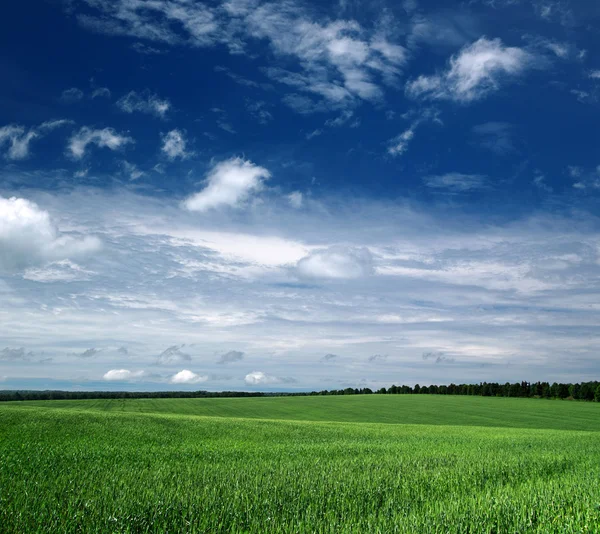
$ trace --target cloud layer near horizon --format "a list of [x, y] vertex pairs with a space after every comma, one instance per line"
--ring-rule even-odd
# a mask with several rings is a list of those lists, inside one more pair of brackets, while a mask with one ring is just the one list
[[[304, 388], [340, 387], [344, 384], [384, 385], [393, 382], [439, 382], [452, 380], [569, 377], [595, 372], [596, 281], [600, 275], [600, 240], [597, 220], [589, 215], [585, 221], [539, 215], [505, 225], [483, 226], [467, 219], [447, 225], [448, 212], [375, 202], [330, 206], [325, 200], [309, 203], [301, 213], [290, 209], [286, 197], [266, 195], [270, 207], [246, 205], [243, 225], [233, 222], [222, 212], [189, 214], [174, 202], [167, 203], [130, 193], [88, 195], [84, 190], [65, 196], [42, 196], [43, 200], [1, 199], [12, 215], [0, 225], [0, 243], [4, 250], [24, 241], [25, 234], [38, 240], [38, 246], [20, 254], [23, 260], [9, 262], [13, 274], [1, 284], [6, 350], [18, 349], [32, 355], [27, 361], [11, 360], [7, 377], [28, 375], [83, 382], [101, 379], [159, 386], [203, 384], [207, 389], [231, 389], [249, 387]], [[66, 217], [84, 235], [103, 234], [104, 248], [84, 246], [82, 239], [63, 239], [50, 221]], [[52, 359], [51, 367], [30, 364], [41, 353]], [[323, 371], [315, 375], [314, 366], [323, 365], [323, 354], [334, 354]], [[350, 236], [334, 223], [341, 218], [355, 230]], [[84, 367], [73, 366], [74, 355], [89, 354]], [[444, 354], [444, 360], [423, 360], [423, 352]], [[41, 286], [48, 287], [42, 309], [36, 304]], [[37, 265], [34, 278], [27, 267], [34, 258]], [[71, 263], [56, 265], [58, 258]], [[63, 324], [70, 324], [66, 338]]]

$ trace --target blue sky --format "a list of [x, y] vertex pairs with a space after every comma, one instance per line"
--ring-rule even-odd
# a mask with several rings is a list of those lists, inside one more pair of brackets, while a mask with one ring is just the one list
[[467, 2], [265, 2], [249, 0], [204, 3], [187, 0], [59, 0], [9, 4], [0, 23], [0, 224], [0, 379], [2, 388], [292, 390], [482, 381], [598, 379], [600, 269], [598, 124], [600, 116], [600, 4], [571, 0], [474, 0]]

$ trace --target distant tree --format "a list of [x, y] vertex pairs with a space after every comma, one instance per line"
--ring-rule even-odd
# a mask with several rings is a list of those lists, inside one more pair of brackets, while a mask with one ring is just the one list
[[599, 384], [596, 389], [595, 392], [595, 400], [596, 402], [600, 402], [600, 384]]
[[569, 388], [569, 394], [572, 398], [576, 399], [580, 399], [581, 388], [580, 384], [576, 383], [578, 384], [572, 384]]
[[566, 384], [560, 383], [558, 386], [558, 396], [560, 399], [564, 399], [568, 397], [569, 395], [569, 388], [570, 384]]
[[419, 394], [420, 393], [420, 389], [421, 389], [419, 384], [418, 383], [414, 386], [413, 390], [415, 394]]

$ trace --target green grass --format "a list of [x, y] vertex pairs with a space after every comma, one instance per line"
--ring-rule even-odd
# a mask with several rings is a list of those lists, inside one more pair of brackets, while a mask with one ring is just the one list
[[208, 532], [447, 533], [600, 532], [600, 405], [572, 402], [415, 396], [309, 398], [97, 401], [14, 403], [0, 404], [0, 532]]
[[153, 399], [49, 401], [27, 402], [23, 405], [50, 408], [65, 408], [81, 410], [154, 413], [263, 419], [373, 423], [479, 426], [600, 431], [600, 403], [594, 403], [538, 399], [500, 398], [426, 395], [358, 395], [353, 396], [199, 399]]

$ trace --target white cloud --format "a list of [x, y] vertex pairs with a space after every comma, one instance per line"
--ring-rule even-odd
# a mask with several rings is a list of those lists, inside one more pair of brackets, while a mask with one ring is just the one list
[[600, 70], [594, 70], [589, 72], [589, 78], [594, 79], [600, 79]]
[[93, 144], [101, 148], [108, 148], [114, 151], [120, 149], [126, 145], [135, 142], [132, 138], [122, 134], [118, 134], [113, 128], [95, 129], [91, 129], [87, 127], [83, 127], [69, 139], [68, 146], [68, 150], [74, 159], [79, 159], [83, 158], [86, 152], [88, 145]]
[[70, 103], [77, 102], [83, 99], [84, 95], [83, 91], [75, 87], [68, 89], [64, 90], [61, 95], [61, 100], [66, 103]]
[[163, 143], [161, 149], [161, 150], [170, 160], [174, 160], [178, 158], [183, 159], [190, 157], [193, 153], [186, 151], [187, 142], [185, 138], [185, 132], [181, 130], [175, 129], [162, 136]]
[[299, 276], [304, 278], [341, 279], [354, 279], [369, 275], [373, 273], [373, 259], [372, 255], [368, 249], [364, 247], [360, 248], [339, 246], [334, 246], [324, 250], [318, 250], [299, 260], [296, 266], [296, 272]]
[[183, 370], [171, 376], [170, 383], [175, 384], [195, 384], [205, 382], [208, 380], [208, 376], [203, 375], [199, 375], [189, 370]]
[[7, 270], [20, 269], [28, 266], [53, 261], [81, 257], [97, 252], [100, 248], [101, 244], [97, 238], [88, 236], [82, 238], [60, 233], [51, 221], [49, 213], [39, 208], [36, 204], [25, 199], [16, 197], [6, 198], [0, 197], [0, 269]]
[[536, 66], [536, 57], [523, 49], [516, 47], [505, 47], [500, 39], [488, 39], [483, 37], [473, 43], [465, 47], [457, 54], [450, 58], [448, 69], [444, 73], [430, 76], [422, 75], [407, 84], [406, 89], [407, 94], [414, 98], [448, 99], [466, 103], [484, 98], [491, 92], [498, 90], [505, 78], [516, 77], [526, 70]]
[[251, 386], [276, 384], [281, 382], [280, 378], [265, 373], [261, 371], [254, 371], [245, 375], [245, 383]]
[[107, 372], [103, 375], [103, 379], [107, 381], [129, 381], [135, 379], [139, 379], [145, 375], [145, 371], [133, 371], [125, 369], [112, 369]]
[[434, 189], [443, 189], [454, 192], [466, 192], [484, 189], [488, 186], [486, 176], [475, 174], [466, 174], [454, 172], [441, 175], [432, 175], [423, 178], [425, 185]]
[[123, 111], [127, 113], [140, 112], [154, 115], [161, 118], [165, 118], [166, 114], [171, 109], [171, 102], [167, 99], [161, 99], [156, 95], [146, 91], [145, 93], [139, 94], [135, 91], [130, 91], [129, 93], [117, 101], [116, 105]]
[[226, 206], [233, 207], [238, 207], [248, 199], [250, 195], [262, 189], [264, 181], [272, 176], [268, 170], [249, 161], [238, 158], [233, 158], [216, 164], [206, 177], [206, 186], [202, 191], [187, 198], [184, 202], [184, 207], [191, 211], [205, 211]]

